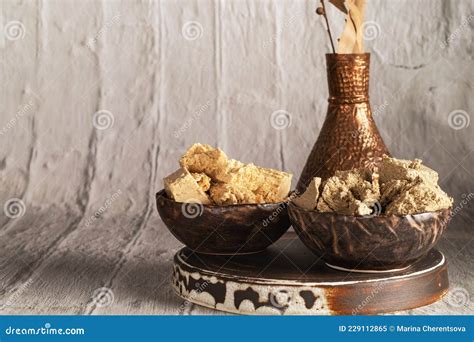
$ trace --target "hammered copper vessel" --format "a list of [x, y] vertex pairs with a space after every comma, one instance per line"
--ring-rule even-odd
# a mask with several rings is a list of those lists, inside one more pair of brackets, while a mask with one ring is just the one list
[[298, 183], [297, 190], [303, 192], [313, 177], [317, 176], [326, 179], [333, 175], [338, 170], [347, 170], [357, 167], [365, 167], [372, 168], [380, 159], [383, 154], [389, 154], [387, 149], [379, 133], [372, 116], [369, 100], [369, 75], [370, 54], [326, 54], [328, 86], [329, 88], [328, 109], [326, 118], [318, 138], [308, 158]]

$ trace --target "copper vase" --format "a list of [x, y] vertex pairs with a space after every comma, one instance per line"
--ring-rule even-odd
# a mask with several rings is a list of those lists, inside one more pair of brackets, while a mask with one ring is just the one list
[[347, 170], [358, 167], [365, 167], [372, 168], [380, 159], [382, 155], [389, 153], [379, 133], [372, 116], [369, 101], [369, 75], [370, 53], [363, 54], [327, 54], [326, 57], [329, 94], [327, 115], [319, 136], [306, 162], [297, 186], [298, 191], [303, 192], [314, 176], [326, 179], [333, 175], [337, 170]]

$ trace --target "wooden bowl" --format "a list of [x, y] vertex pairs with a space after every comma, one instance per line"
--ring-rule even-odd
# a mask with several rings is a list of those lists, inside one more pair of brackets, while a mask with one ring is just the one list
[[162, 220], [173, 235], [181, 242], [189, 248], [198, 253], [220, 255], [234, 255], [254, 253], [262, 251], [279, 239], [288, 229], [290, 225], [286, 202], [267, 204], [248, 204], [221, 206], [213, 205], [204, 205], [196, 203], [182, 203], [174, 201], [167, 196], [163, 189], [156, 194], [157, 208]]
[[291, 223], [304, 244], [331, 267], [345, 271], [376, 272], [392, 272], [406, 268], [430, 251], [438, 241], [445, 230], [451, 217], [449, 209], [403, 216], [351, 216], [334, 213], [324, 213], [313, 210], [305, 210], [290, 202], [288, 209]]

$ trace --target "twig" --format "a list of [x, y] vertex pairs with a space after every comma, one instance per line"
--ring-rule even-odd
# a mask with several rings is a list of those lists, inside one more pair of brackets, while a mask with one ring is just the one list
[[335, 49], [331, 32], [327, 16], [325, 6], [324, 0], [321, 0], [321, 3], [323, 11], [323, 15], [325, 19], [327, 27], [327, 31], [329, 36], [332, 49], [334, 54], [336, 53]]

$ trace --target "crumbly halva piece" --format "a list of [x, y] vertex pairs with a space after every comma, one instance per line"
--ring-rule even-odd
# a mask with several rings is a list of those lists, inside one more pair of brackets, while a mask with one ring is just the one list
[[385, 155], [379, 165], [380, 179], [381, 184], [393, 180], [397, 180], [414, 181], [418, 176], [424, 180], [433, 184], [437, 184], [438, 180], [438, 176], [437, 172], [423, 165], [421, 159], [407, 160], [391, 158]]
[[231, 159], [227, 168], [227, 174], [225, 177], [225, 183], [233, 184], [239, 187], [245, 188], [263, 195], [280, 199], [280, 200], [286, 197], [290, 191], [292, 175], [288, 173], [268, 168], [259, 167], [251, 163], [247, 164]]
[[361, 216], [370, 215], [373, 211], [373, 209], [369, 207], [364, 203], [356, 199], [347, 192], [343, 192], [338, 195], [330, 199], [331, 204], [326, 203], [326, 201], [321, 197], [318, 201], [317, 210], [321, 212], [336, 212], [343, 215]]
[[402, 192], [408, 190], [414, 183], [407, 180], [400, 180], [394, 179], [396, 180], [391, 180], [386, 182], [381, 185], [381, 196], [380, 203], [383, 208], [395, 198], [399, 196]]
[[406, 191], [402, 191], [387, 205], [386, 212], [387, 215], [406, 215], [426, 212], [430, 212], [448, 208], [452, 205], [453, 201], [438, 185], [425, 180], [420, 177], [415, 180]]
[[251, 191], [256, 191], [265, 181], [263, 176], [258, 167], [251, 163], [247, 164], [232, 160], [227, 169], [225, 177], [225, 183], [231, 184], [237, 187], [249, 189], [247, 190]]
[[287, 197], [289, 193], [291, 188], [292, 174], [268, 168], [258, 167], [257, 168], [261, 178], [259, 179], [261, 183], [255, 191], [256, 196], [262, 196], [265, 203], [272, 203], [284, 201]]
[[296, 197], [293, 201], [296, 205], [304, 209], [311, 210], [315, 209], [317, 205], [319, 196], [319, 188], [321, 184], [321, 178], [318, 177], [314, 177], [308, 186], [303, 194], [298, 197]]
[[321, 212], [334, 212], [324, 200], [321, 196], [318, 200], [317, 204], [316, 209]]
[[373, 208], [380, 198], [380, 192], [377, 173], [371, 173], [362, 169], [356, 169], [347, 171], [338, 171], [331, 177], [324, 182], [322, 191], [317, 203], [316, 209], [322, 212], [335, 212], [347, 215], [369, 215], [373, 212]]
[[336, 212], [345, 215], [355, 215], [362, 216], [371, 214], [373, 210], [368, 204], [356, 198], [352, 192], [350, 187], [340, 178], [337, 176], [332, 176], [325, 183], [320, 197], [318, 201], [317, 209], [322, 212], [326, 212], [328, 208], [333, 212]]
[[228, 173], [232, 173], [237, 171], [246, 165], [249, 165], [234, 159], [229, 159], [227, 166], [227, 171]]
[[275, 170], [258, 167], [252, 164], [241, 164], [228, 170], [228, 182], [219, 182], [211, 186], [211, 199], [218, 204], [223, 203], [227, 204], [250, 203], [274, 203], [282, 201], [287, 197], [291, 187], [291, 181], [292, 175], [287, 173]]
[[[379, 167], [372, 171], [361, 169], [357, 169], [346, 171], [337, 171], [334, 176], [326, 180], [323, 185], [317, 201], [316, 210], [323, 212], [335, 212], [346, 215], [372, 215], [375, 209], [380, 210], [387, 215], [405, 215], [439, 210], [449, 208], [454, 201], [437, 185], [438, 174], [433, 170], [421, 164], [421, 160], [408, 161], [390, 158], [385, 155]], [[314, 209], [312, 202], [317, 195], [311, 185], [308, 190], [309, 201], [305, 201], [306, 192], [295, 201], [296, 204], [308, 209]]]
[[222, 205], [245, 203], [273, 203], [282, 201], [287, 197], [291, 187], [291, 183], [292, 175], [287, 173], [271, 169], [259, 167], [252, 164], [246, 164], [233, 159], [229, 159], [225, 153], [219, 149], [205, 144], [193, 144], [180, 159], [180, 164], [184, 169], [188, 170], [195, 179], [203, 192], [208, 192], [212, 201], [217, 204]]
[[381, 203], [385, 210], [385, 214], [390, 215], [405, 215], [438, 210], [447, 208], [451, 206], [453, 201], [438, 185], [438, 176], [437, 172], [421, 164], [423, 162], [418, 159], [411, 161], [392, 158], [384, 156], [380, 166], [381, 178], [383, 181], [381, 188]]
[[210, 196], [213, 202], [218, 205], [248, 204], [255, 203], [264, 203], [263, 198], [262, 198], [246, 188], [242, 188], [238, 186], [230, 184], [224, 183], [217, 183], [212, 186], [210, 190]]
[[195, 202], [203, 204], [209, 204], [210, 200], [207, 194], [203, 190], [191, 173], [189, 173], [185, 168], [181, 168], [176, 171], [170, 175], [164, 178], [164, 184], [165, 190], [168, 196], [173, 199], [177, 202], [187, 203], [188, 202]]
[[181, 167], [186, 168], [189, 172], [198, 173], [204, 173], [210, 177], [213, 181], [225, 181], [225, 177], [227, 172], [228, 158], [226, 154], [221, 150], [205, 144], [193, 144], [180, 159], [180, 163]]
[[211, 183], [211, 178], [204, 173], [191, 173], [191, 174], [194, 178], [203, 191], [206, 192], [210, 189]]
[[370, 207], [375, 203], [379, 201], [380, 197], [379, 176], [377, 172], [370, 173], [370, 171], [363, 169], [355, 169], [347, 171], [336, 171], [335, 176], [345, 183], [347, 187], [356, 199], [364, 203]]
[[380, 180], [380, 176], [379, 171], [377, 167], [375, 167], [371, 174], [368, 170], [368, 177], [371, 184], [372, 185], [371, 190], [374, 194], [377, 194], [377, 196], [380, 200], [381, 191]]

